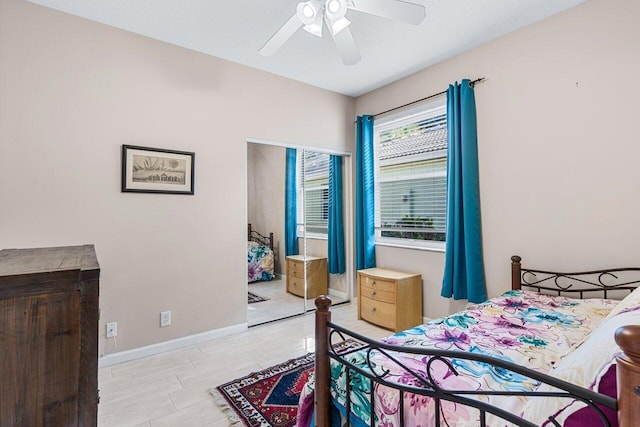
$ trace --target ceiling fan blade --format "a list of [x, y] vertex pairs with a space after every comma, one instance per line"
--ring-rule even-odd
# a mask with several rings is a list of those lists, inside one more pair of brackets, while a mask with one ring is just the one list
[[411, 24], [416, 25], [420, 24], [426, 17], [425, 6], [398, 0], [352, 0], [347, 7], [354, 10], [367, 13], [386, 18], [397, 20]]
[[338, 51], [343, 61], [344, 65], [353, 65], [360, 61], [361, 57], [358, 49], [349, 27], [346, 27], [333, 36], [334, 41]]
[[302, 21], [298, 17], [296, 13], [265, 43], [259, 51], [260, 54], [264, 56], [271, 56], [303, 25]]

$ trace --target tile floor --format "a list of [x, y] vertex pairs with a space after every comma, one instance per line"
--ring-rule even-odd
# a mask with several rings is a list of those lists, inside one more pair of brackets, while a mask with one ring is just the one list
[[[269, 300], [257, 303], [248, 304], [247, 311], [247, 317], [248, 325], [250, 326], [302, 313], [305, 311], [304, 299], [287, 292], [286, 289], [286, 279], [273, 279], [275, 280], [264, 282], [257, 282], [249, 283], [248, 288], [249, 291], [260, 296], [269, 298]], [[307, 299], [307, 309], [311, 309], [315, 307], [314, 302], [314, 298]], [[331, 297], [334, 304], [343, 302], [346, 300], [333, 296]]]
[[[144, 427], [173, 426], [178, 427], [229, 426], [226, 416], [215, 404], [207, 389], [248, 374], [305, 354], [314, 349], [314, 317], [313, 312], [290, 319], [254, 327], [242, 333], [206, 342], [199, 345], [99, 369], [99, 384], [101, 399], [99, 407], [99, 427], [118, 427], [137, 426]], [[333, 309], [333, 321], [370, 337], [379, 338], [392, 333], [357, 319], [356, 304], [346, 304]]]

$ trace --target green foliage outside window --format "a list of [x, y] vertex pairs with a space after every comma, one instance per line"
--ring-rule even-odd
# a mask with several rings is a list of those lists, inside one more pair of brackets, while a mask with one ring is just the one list
[[394, 223], [384, 223], [382, 227], [381, 236], [384, 237], [401, 238], [418, 240], [445, 241], [445, 232], [435, 231], [433, 225], [433, 219], [429, 217], [414, 217], [407, 215]]

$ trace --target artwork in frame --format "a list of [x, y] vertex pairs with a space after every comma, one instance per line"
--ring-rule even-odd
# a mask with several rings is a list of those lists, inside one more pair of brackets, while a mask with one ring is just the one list
[[122, 192], [158, 193], [175, 194], [194, 194], [194, 169], [195, 153], [155, 148], [127, 145], [122, 145]]

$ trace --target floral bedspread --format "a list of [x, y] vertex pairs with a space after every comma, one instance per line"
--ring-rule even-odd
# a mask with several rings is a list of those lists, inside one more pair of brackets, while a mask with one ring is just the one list
[[[457, 350], [492, 356], [542, 372], [547, 372], [586, 337], [591, 330], [597, 327], [618, 302], [600, 299], [581, 300], [543, 295], [524, 291], [509, 291], [501, 296], [471, 307], [464, 311], [399, 333], [382, 340], [393, 345], [436, 348], [446, 350]], [[532, 391], [540, 384], [514, 373], [494, 368], [482, 363], [453, 358], [452, 362], [459, 375], [453, 375], [443, 362], [435, 361], [431, 366], [432, 377], [441, 388], [451, 390]], [[377, 384], [374, 391], [374, 423], [371, 422], [370, 381], [362, 376], [353, 373], [351, 397], [352, 425], [361, 426], [377, 425], [388, 427], [400, 425], [400, 404], [399, 391]], [[435, 425], [435, 404], [431, 398], [407, 393], [404, 399], [404, 426], [425, 427]], [[450, 426], [479, 426], [478, 411], [452, 402], [441, 402], [442, 419]], [[371, 357], [372, 367], [379, 373], [389, 369], [386, 380], [419, 387], [418, 380], [378, 351], [373, 351]], [[332, 360], [331, 370], [332, 396], [344, 419], [346, 402], [346, 373], [343, 365]], [[526, 398], [511, 396], [477, 397], [494, 405], [499, 398], [499, 407], [520, 416]], [[415, 372], [425, 377], [428, 356], [396, 353], [392, 355]], [[349, 356], [349, 360], [365, 370], [370, 370], [363, 351]], [[490, 426], [507, 425], [504, 421], [489, 416], [487, 420]], [[301, 402], [313, 392], [308, 387], [301, 398]]]
[[274, 255], [272, 250], [267, 246], [259, 245], [258, 243], [249, 241], [247, 245], [248, 278], [248, 282], [261, 281], [268, 281], [273, 279], [274, 275]]

